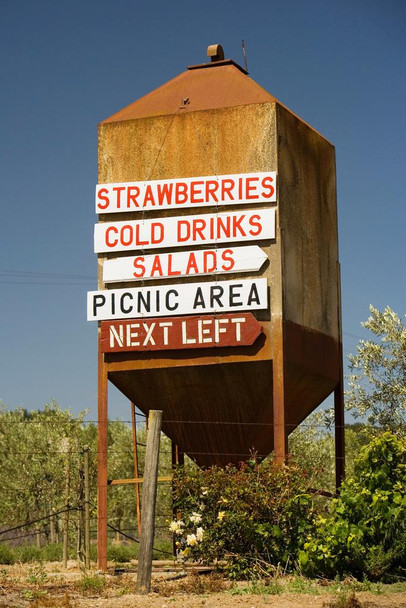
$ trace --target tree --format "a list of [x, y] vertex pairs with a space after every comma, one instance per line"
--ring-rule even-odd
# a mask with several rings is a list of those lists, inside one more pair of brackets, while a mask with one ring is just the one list
[[373, 579], [384, 578], [387, 574], [403, 576], [406, 551], [406, 440], [386, 432], [363, 447], [355, 464], [354, 475], [342, 483], [339, 497], [332, 502], [330, 514], [320, 516], [317, 522], [315, 531], [308, 535], [303, 551], [300, 552], [299, 561], [303, 572], [308, 575], [333, 577], [337, 575], [351, 575], [361, 578], [367, 576]]
[[382, 312], [370, 305], [371, 316], [361, 325], [373, 333], [380, 341], [366, 340], [361, 340], [357, 348], [357, 354], [349, 357], [351, 371], [355, 372], [349, 377], [349, 388], [346, 394], [347, 399], [346, 404], [347, 408], [353, 411], [355, 417], [366, 417], [368, 423], [372, 425], [378, 425], [386, 430], [397, 431], [405, 429], [406, 415], [406, 327], [400, 318], [389, 306]]

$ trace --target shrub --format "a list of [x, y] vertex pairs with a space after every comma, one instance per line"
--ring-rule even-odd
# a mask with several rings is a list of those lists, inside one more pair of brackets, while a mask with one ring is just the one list
[[175, 503], [181, 518], [172, 522], [171, 527], [183, 556], [208, 563], [218, 560], [227, 560], [226, 571], [231, 578], [252, 578], [271, 571], [279, 564], [293, 568], [299, 551], [313, 524], [313, 502], [307, 491], [307, 476], [295, 465], [278, 465], [268, 460], [260, 464], [253, 459], [237, 468], [231, 465], [223, 469], [215, 467], [205, 470], [198, 469], [193, 471], [179, 468], [175, 476]]
[[98, 593], [102, 591], [106, 585], [107, 582], [105, 577], [101, 575], [96, 574], [94, 575], [87, 575], [83, 576], [80, 580], [75, 582], [75, 588], [84, 593]]
[[113, 544], [109, 545], [108, 550], [108, 559], [117, 563], [124, 563], [129, 562], [133, 559], [136, 559], [138, 552], [138, 548], [135, 544], [129, 545], [125, 545]]
[[331, 577], [348, 574], [358, 577], [366, 576], [374, 580], [380, 579], [387, 573], [395, 574], [399, 572], [406, 559], [406, 442], [390, 433], [384, 433], [362, 449], [360, 455], [355, 464], [354, 476], [343, 483], [339, 497], [333, 501], [330, 514], [319, 518], [316, 531], [310, 535], [300, 555], [300, 564], [304, 573], [312, 575], [323, 575]]
[[63, 547], [61, 543], [52, 543], [54, 544], [45, 545], [42, 549], [42, 557], [44, 561], [62, 561], [63, 557]]
[[15, 553], [8, 545], [2, 543], [1, 545], [0, 543], [0, 562], [1, 564], [10, 565], [14, 564], [16, 562], [16, 558]]
[[16, 557], [16, 561], [24, 563], [36, 562], [40, 562], [43, 560], [43, 556], [42, 549], [34, 545], [21, 545], [15, 549]]

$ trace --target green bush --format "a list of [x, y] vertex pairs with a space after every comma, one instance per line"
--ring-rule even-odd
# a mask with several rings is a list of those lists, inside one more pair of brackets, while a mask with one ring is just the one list
[[99, 593], [103, 590], [107, 583], [106, 578], [101, 575], [96, 574], [94, 575], [84, 575], [80, 580], [75, 582], [75, 588], [84, 593]]
[[11, 565], [15, 563], [16, 562], [16, 558], [15, 553], [8, 545], [1, 543], [0, 546], [0, 564]]
[[384, 433], [362, 449], [360, 455], [355, 464], [354, 476], [346, 481], [342, 486], [339, 498], [333, 500], [330, 515], [319, 518], [315, 532], [310, 535], [300, 555], [300, 563], [303, 573], [311, 575], [324, 575], [330, 577], [347, 574], [360, 578], [366, 576], [374, 580], [383, 579], [387, 573], [394, 574], [399, 573], [406, 560], [406, 439], [399, 439], [390, 433]]
[[112, 544], [108, 546], [108, 560], [118, 563], [124, 563], [129, 562], [137, 557], [138, 553], [138, 546], [134, 543], [130, 545], [126, 545]]
[[43, 553], [42, 549], [34, 545], [22, 545], [15, 548], [16, 561], [24, 563], [39, 562], [43, 561]]
[[226, 571], [231, 578], [253, 578], [271, 571], [280, 564], [289, 569], [294, 568], [298, 553], [313, 524], [313, 504], [311, 496], [306, 491], [308, 482], [305, 473], [295, 465], [278, 465], [268, 460], [261, 464], [253, 460], [237, 468], [231, 465], [223, 469], [215, 467], [205, 470], [178, 469], [175, 476], [175, 488], [176, 506], [182, 519], [172, 522], [171, 527], [183, 556], [208, 563], [217, 560], [227, 560]]
[[63, 557], [63, 547], [61, 543], [56, 543], [52, 544], [46, 545], [41, 549], [42, 556], [43, 561], [62, 561]]

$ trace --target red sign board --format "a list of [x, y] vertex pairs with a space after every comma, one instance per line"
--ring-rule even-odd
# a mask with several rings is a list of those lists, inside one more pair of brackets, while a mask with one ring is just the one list
[[152, 318], [129, 320], [101, 321], [101, 352], [148, 351], [219, 347], [249, 345], [253, 344], [262, 331], [261, 325], [251, 313], [238, 313], [234, 314], [187, 316], [188, 317]]

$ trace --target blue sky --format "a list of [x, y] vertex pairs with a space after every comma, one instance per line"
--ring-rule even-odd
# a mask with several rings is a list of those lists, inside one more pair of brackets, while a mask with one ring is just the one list
[[[75, 412], [90, 408], [90, 418], [96, 418], [97, 388], [97, 357], [96, 324], [86, 322], [86, 292], [96, 288], [96, 256], [93, 252], [94, 188], [97, 181], [97, 123], [183, 71], [187, 65], [205, 62], [207, 45], [221, 42], [227, 56], [242, 64], [241, 40], [245, 39], [250, 76], [336, 145], [340, 253], [342, 276], [344, 355], [354, 351], [359, 337], [365, 334], [359, 323], [367, 318], [370, 302], [382, 310], [388, 304], [402, 316], [405, 312], [405, 195], [406, 3], [402, 0], [315, 0], [192, 2], [77, 0], [0, 0], [1, 107], [0, 338], [0, 399], [10, 407], [40, 408], [52, 398]], [[116, 390], [110, 389], [110, 417], [129, 417], [128, 403]]]

